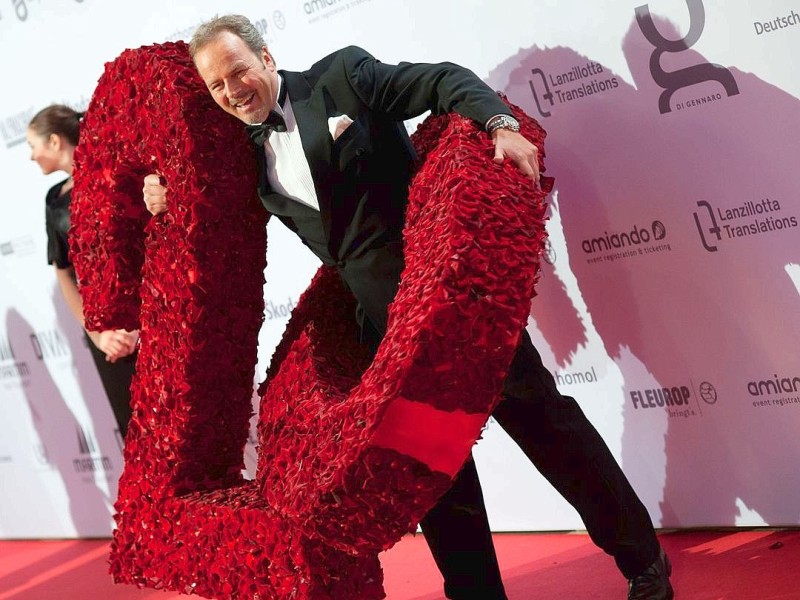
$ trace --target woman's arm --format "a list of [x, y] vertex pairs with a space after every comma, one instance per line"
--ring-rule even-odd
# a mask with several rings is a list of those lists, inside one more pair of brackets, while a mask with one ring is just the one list
[[[124, 330], [107, 330], [102, 332], [86, 331], [89, 337], [96, 347], [106, 354], [106, 358], [109, 362], [113, 362], [134, 352], [138, 339], [138, 331], [129, 332]], [[55, 271], [60, 290], [71, 312], [81, 326], [85, 328], [85, 323], [83, 313], [83, 303], [75, 280], [73, 267], [61, 268], [56, 266]]]
[[60, 290], [69, 308], [73, 315], [83, 328], [84, 327], [83, 304], [75, 279], [74, 268], [70, 266], [66, 268], [60, 268], [56, 265], [55, 270], [57, 279]]

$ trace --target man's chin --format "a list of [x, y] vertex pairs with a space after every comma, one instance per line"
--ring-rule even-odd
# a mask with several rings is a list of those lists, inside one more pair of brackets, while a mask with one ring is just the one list
[[262, 123], [266, 119], [266, 115], [262, 116], [260, 111], [254, 112], [236, 111], [234, 114], [238, 119], [249, 125], [258, 124]]

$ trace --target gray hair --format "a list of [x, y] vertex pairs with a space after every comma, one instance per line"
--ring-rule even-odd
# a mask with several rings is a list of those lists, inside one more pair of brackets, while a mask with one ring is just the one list
[[259, 57], [266, 44], [262, 35], [246, 16], [239, 15], [224, 15], [215, 17], [201, 24], [194, 33], [189, 44], [190, 54], [193, 60], [196, 53], [213, 40], [222, 32], [226, 31], [232, 33], [242, 39], [251, 50]]

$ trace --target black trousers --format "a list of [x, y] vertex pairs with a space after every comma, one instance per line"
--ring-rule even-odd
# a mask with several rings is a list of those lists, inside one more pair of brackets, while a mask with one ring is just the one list
[[106, 360], [106, 355], [94, 345], [87, 335], [85, 338], [92, 356], [115, 418], [120, 434], [124, 440], [127, 433], [128, 425], [132, 412], [130, 404], [131, 395], [130, 391], [131, 383], [135, 368], [137, 352], [111, 363]]
[[[544, 366], [528, 335], [524, 333], [504, 385], [504, 398], [492, 415], [543, 475], [579, 513], [593, 542], [614, 558], [621, 572], [628, 578], [638, 575], [657, 558], [659, 546], [650, 517], [605, 443], [573, 398], [560, 395], [551, 374]], [[421, 522], [422, 531], [444, 579], [445, 596], [454, 600], [502, 600], [506, 598], [495, 553], [482, 493], [474, 463], [469, 459], [451, 488]], [[396, 293], [403, 261], [397, 261], [398, 248], [381, 249], [339, 272], [358, 301], [363, 340], [375, 351], [386, 330], [388, 306]]]
[[[638, 575], [657, 558], [659, 546], [650, 517], [605, 443], [573, 398], [561, 395], [557, 390], [552, 375], [544, 367], [526, 332], [513, 360], [504, 388], [504, 398], [492, 415], [548, 481], [579, 513], [593, 542], [614, 558], [620, 570], [627, 579]], [[483, 598], [505, 598], [499, 578], [485, 515], [475, 511], [475, 507], [483, 508], [483, 499], [473, 465], [468, 464], [449, 491], [423, 520], [422, 527], [437, 563], [445, 579], [445, 594], [452, 599]], [[482, 546], [478, 531], [485, 526]]]

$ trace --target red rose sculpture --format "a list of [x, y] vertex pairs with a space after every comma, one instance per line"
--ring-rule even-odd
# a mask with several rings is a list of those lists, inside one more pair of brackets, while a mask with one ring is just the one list
[[[259, 418], [259, 463], [256, 481], [244, 481], [241, 474], [249, 418], [258, 330], [261, 324], [266, 215], [256, 199], [254, 154], [241, 125], [214, 106], [182, 43], [128, 50], [107, 66], [87, 111], [76, 156], [72, 249], [90, 328], [141, 327], [141, 347], [132, 392], [133, 416], [126, 442], [110, 568], [117, 581], [220, 598], [367, 600], [383, 598], [377, 551], [392, 545], [424, 515], [457, 474], [494, 405], [526, 319], [544, 238], [544, 196], [510, 164], [494, 165], [491, 141], [468, 120], [457, 116], [429, 118], [413, 138], [422, 158], [411, 192], [405, 234], [406, 265], [398, 295], [390, 309], [388, 333], [373, 360], [356, 342], [353, 301], [332, 269], [322, 268], [296, 308], [271, 364]], [[146, 213], [141, 196], [142, 177], [158, 171], [167, 180], [171, 210], [153, 219]], [[515, 108], [525, 134], [541, 148], [545, 132]]]
[[[242, 125], [217, 108], [197, 75], [183, 43], [128, 50], [106, 67], [87, 110], [77, 151], [71, 240], [73, 257], [85, 301], [87, 326], [99, 328], [141, 327], [141, 344], [132, 391], [133, 416], [126, 441], [111, 556], [111, 571], [117, 581], [217, 598], [378, 599], [384, 597], [379, 563], [375, 555], [351, 556], [304, 535], [298, 527], [267, 505], [255, 484], [242, 480], [243, 454], [250, 416], [258, 332], [262, 321], [266, 215], [256, 196], [255, 155]], [[142, 200], [142, 178], [152, 171], [164, 175], [168, 186], [171, 210], [151, 220]]]
[[[388, 548], [417, 524], [448, 487], [467, 458], [500, 395], [502, 384], [526, 323], [545, 236], [545, 197], [553, 182], [545, 177], [540, 191], [511, 164], [494, 165], [492, 141], [471, 120], [455, 115], [427, 118], [412, 138], [422, 159], [411, 186], [404, 241], [405, 268], [397, 297], [390, 308], [388, 331], [371, 365], [363, 346], [358, 346], [352, 298], [334, 271], [323, 268], [295, 309], [262, 390], [258, 479], [269, 504], [299, 523], [310, 536], [317, 535], [336, 547], [355, 552], [379, 551]], [[512, 106], [525, 136], [542, 149], [545, 133], [531, 118]]]

